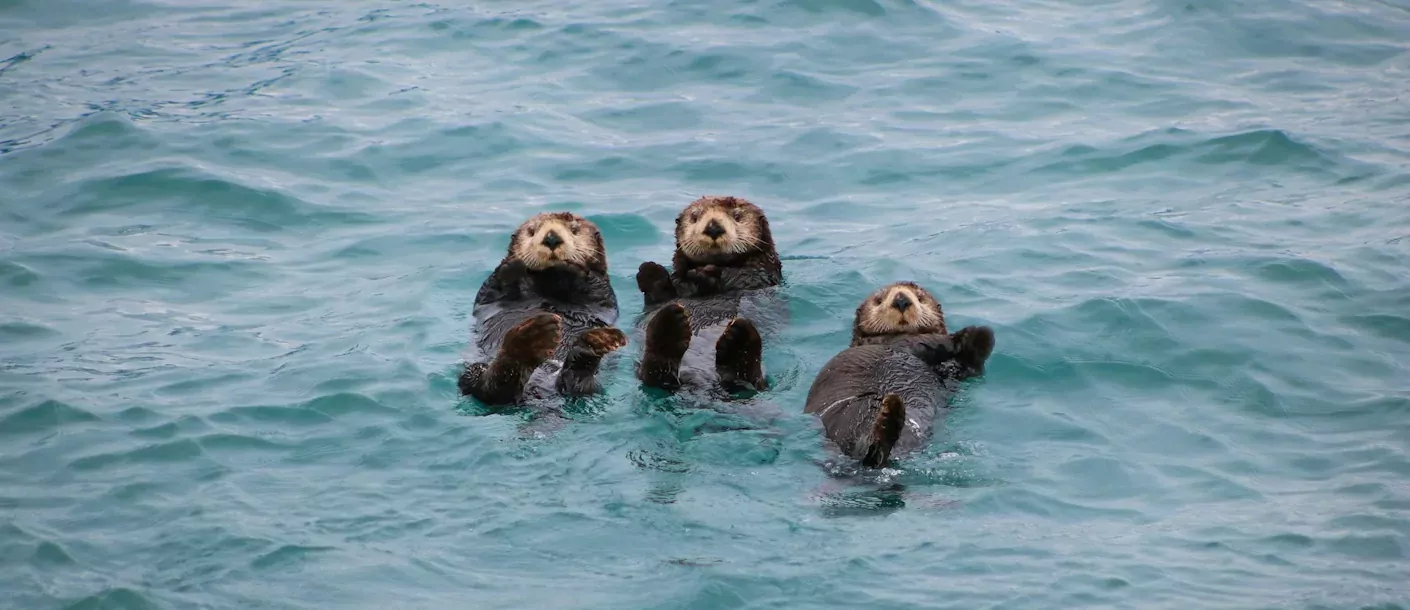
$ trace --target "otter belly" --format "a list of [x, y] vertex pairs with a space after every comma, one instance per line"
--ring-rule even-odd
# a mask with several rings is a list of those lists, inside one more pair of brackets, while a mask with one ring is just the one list
[[820, 417], [827, 438], [849, 457], [861, 459], [871, 446], [872, 436], [885, 397], [890, 394], [898, 395], [905, 407], [903, 426], [891, 452], [895, 456], [922, 448], [930, 439], [935, 416], [945, 399], [945, 387], [941, 378], [926, 364], [910, 354], [893, 350], [881, 345], [867, 345], [849, 348], [834, 356], [820, 371], [811, 386], [804, 412]]
[[475, 343], [481, 352], [480, 357], [484, 359], [492, 359], [498, 351], [508, 331], [528, 319], [545, 312], [558, 314], [562, 321], [562, 333], [554, 358], [561, 361], [579, 336], [588, 330], [611, 325], [616, 319], [616, 312], [600, 308], [561, 303], [543, 299], [503, 302], [478, 306], [473, 312], [476, 321], [477, 335]]
[[716, 345], [727, 325], [727, 321], [700, 328], [692, 325], [692, 337], [688, 348], [681, 362], [680, 375], [683, 384], [692, 385], [711, 386], [719, 382], [719, 377], [715, 369]]

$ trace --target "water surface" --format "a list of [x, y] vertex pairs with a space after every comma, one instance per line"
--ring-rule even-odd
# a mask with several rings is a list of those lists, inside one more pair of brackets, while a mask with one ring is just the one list
[[[1155, 0], [984, 2], [857, 0], [482, 3], [0, 0], [0, 592], [10, 608], [1404, 608], [1410, 599], [1410, 82], [1410, 8], [1402, 2]], [[638, 263], [669, 258], [674, 213], [700, 194], [743, 195], [768, 210], [784, 260], [792, 323], [764, 356], [775, 387], [745, 406], [767, 426], [650, 397], [632, 381], [633, 344], [608, 370], [607, 395], [570, 406], [566, 420], [543, 427], [458, 400], [454, 380], [470, 338], [470, 305], [518, 222], [538, 210], [576, 210], [603, 227], [626, 324], [642, 306], [632, 280]], [[813, 375], [846, 341], [855, 304], [879, 284], [918, 280], [943, 301], [951, 325], [990, 324], [999, 338], [987, 375], [966, 385], [928, 450], [877, 479], [840, 481], [818, 464], [830, 457], [802, 404]]]

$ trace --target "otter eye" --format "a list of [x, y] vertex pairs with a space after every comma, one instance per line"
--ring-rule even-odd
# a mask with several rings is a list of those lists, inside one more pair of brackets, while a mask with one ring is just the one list
[[701, 212], [696, 211], [691, 214], [690, 218], [691, 222], [698, 222], [701, 217]]
[[577, 223], [573, 223], [571, 226], [571, 231], [575, 234], [581, 233], [581, 225]]
[[873, 298], [873, 304], [875, 305], [881, 305], [882, 301], [882, 297], [878, 296]]
[[734, 221], [741, 221], [744, 216], [744, 212], [741, 210], [735, 210], [732, 214]]

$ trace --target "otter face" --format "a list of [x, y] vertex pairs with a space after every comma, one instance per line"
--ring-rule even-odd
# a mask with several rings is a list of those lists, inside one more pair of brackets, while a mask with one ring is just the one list
[[518, 227], [513, 235], [509, 248], [509, 256], [524, 263], [528, 269], [536, 271], [564, 263], [605, 271], [606, 267], [602, 237], [597, 226], [589, 220], [568, 212], [546, 212], [533, 216]]
[[767, 221], [761, 209], [746, 200], [733, 197], [706, 196], [699, 199], [687, 206], [678, 216], [676, 222], [676, 241], [678, 250], [691, 260], [697, 262], [719, 262], [766, 247], [771, 239], [769, 235]]
[[942, 333], [946, 332], [943, 312], [939, 302], [928, 292], [913, 282], [897, 282], [881, 288], [868, 297], [858, 308], [854, 322], [854, 329], [862, 335], [886, 335]]

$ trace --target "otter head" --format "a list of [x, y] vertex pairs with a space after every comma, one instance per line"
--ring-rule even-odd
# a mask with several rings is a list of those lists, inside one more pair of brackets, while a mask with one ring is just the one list
[[938, 333], [947, 333], [941, 304], [929, 292], [912, 282], [901, 281], [882, 287], [867, 297], [856, 310], [853, 332], [853, 345], [857, 345], [861, 338]]
[[597, 226], [587, 219], [568, 212], [544, 212], [531, 217], [517, 228], [511, 239], [508, 251], [509, 258], [520, 261], [530, 270], [536, 271], [560, 264], [567, 264], [586, 268], [599, 273], [605, 273], [607, 267], [603, 239]]
[[676, 249], [692, 262], [706, 264], [725, 264], [752, 253], [771, 250], [773, 243], [767, 219], [760, 208], [746, 200], [734, 197], [707, 196], [694, 201], [679, 214], [676, 220]]

